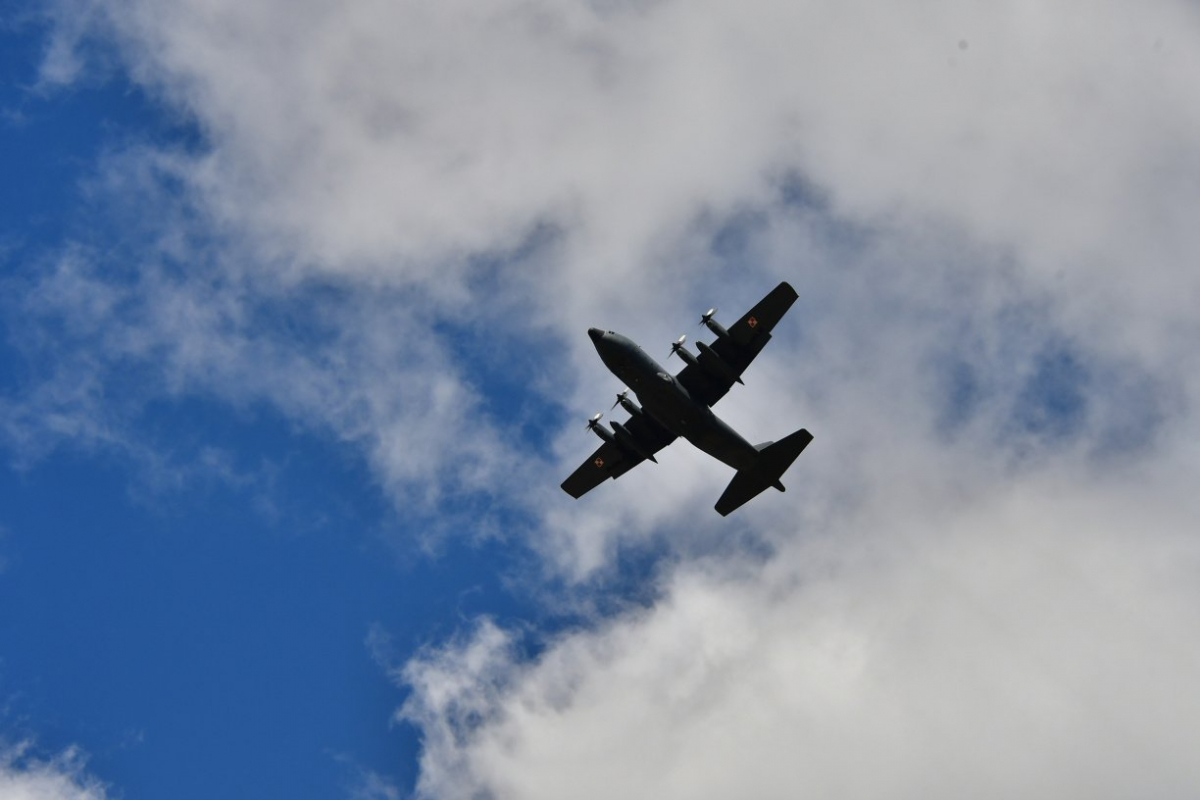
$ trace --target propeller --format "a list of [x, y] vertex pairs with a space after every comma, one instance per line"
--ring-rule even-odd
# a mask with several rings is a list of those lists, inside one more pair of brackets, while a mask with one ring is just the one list
[[671, 346], [671, 351], [668, 358], [672, 355], [674, 355], [683, 347], [687, 337], [686, 334], [682, 334]]
[[588, 420], [585, 426], [585, 431], [595, 429], [601, 418], [604, 416], [603, 412], [598, 412]]
[[702, 326], [706, 325], [710, 321], [711, 321], [718, 309], [714, 307], [710, 309], [702, 315], [699, 325]]
[[627, 388], [616, 394], [617, 398], [610, 410], [614, 409], [626, 399], [629, 392]]

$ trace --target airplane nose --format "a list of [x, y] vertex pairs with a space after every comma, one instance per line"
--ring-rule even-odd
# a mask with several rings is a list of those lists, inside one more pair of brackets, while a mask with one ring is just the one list
[[604, 335], [604, 331], [600, 329], [592, 327], [594, 328], [589, 328], [588, 333], [589, 337], [595, 342], [599, 340]]

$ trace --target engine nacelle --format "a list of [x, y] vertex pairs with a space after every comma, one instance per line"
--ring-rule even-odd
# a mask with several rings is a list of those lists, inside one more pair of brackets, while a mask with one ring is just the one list
[[670, 355], [677, 355], [688, 365], [699, 365], [695, 355], [688, 351], [684, 345], [686, 339], [686, 335], [681, 335], [671, 346], [671, 351]]
[[618, 446], [630, 452], [654, 463], [658, 463], [652, 454], [639, 443], [631, 433], [619, 422], [614, 421], [610, 423], [615, 433]]
[[725, 361], [710, 347], [701, 341], [696, 343], [702, 357], [699, 362], [704, 369], [715, 377], [722, 378], [729, 381], [744, 385], [743, 381]]
[[643, 411], [641, 407], [628, 398], [628, 389], [617, 394], [617, 402], [613, 406], [619, 405], [629, 413], [634, 418], [643, 416]]
[[615, 443], [614, 436], [608, 429], [599, 424], [600, 419], [603, 417], [603, 413], [597, 413], [587, 421], [587, 427], [606, 443]]

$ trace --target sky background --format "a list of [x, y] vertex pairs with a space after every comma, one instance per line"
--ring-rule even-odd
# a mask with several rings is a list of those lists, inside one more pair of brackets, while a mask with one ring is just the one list
[[[1200, 449], [1200, 226], [1200, 9], [1185, 0], [1034, 3], [610, 0], [411, 1], [0, 0], [0, 787], [0, 798], [308, 797], [389, 800], [394, 798], [1193, 797], [1200, 793]], [[728, 324], [783, 279], [801, 296], [718, 414], [754, 442], [808, 428], [816, 439], [773, 492], [724, 519], [711, 511], [730, 470], [685, 444], [575, 502], [557, 487], [597, 444], [581, 428], [621, 388], [596, 357], [587, 327], [621, 330], [658, 359], [712, 305]]]

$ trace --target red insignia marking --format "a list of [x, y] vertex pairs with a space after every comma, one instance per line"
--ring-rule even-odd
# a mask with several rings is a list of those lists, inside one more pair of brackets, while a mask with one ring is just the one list
[[747, 323], [751, 328], [756, 328], [758, 324], [758, 320], [752, 316], [748, 318]]
[[604, 464], [605, 463], [603, 459], [599, 457], [595, 459], [594, 463], [597, 468], [603, 468]]

